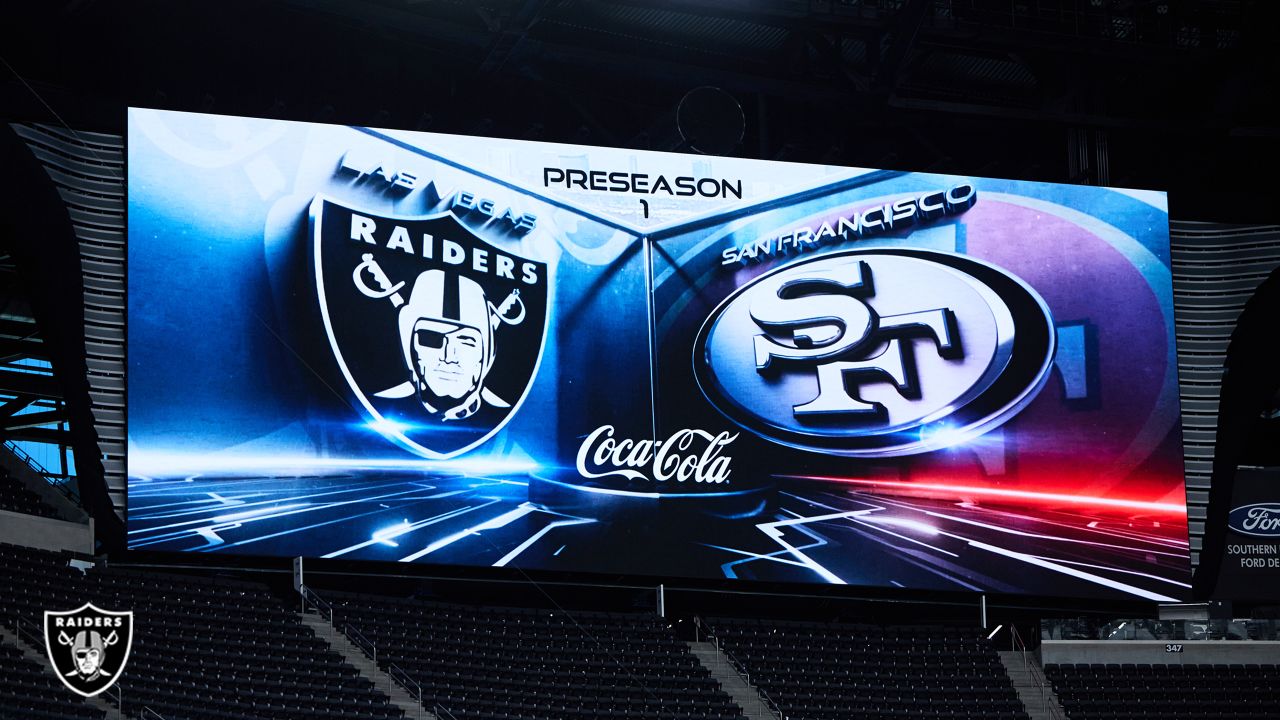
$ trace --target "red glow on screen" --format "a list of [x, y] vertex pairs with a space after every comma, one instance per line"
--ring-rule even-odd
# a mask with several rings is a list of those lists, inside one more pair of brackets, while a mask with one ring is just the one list
[[914, 493], [960, 499], [971, 497], [984, 497], [1054, 505], [1066, 504], [1094, 508], [1107, 508], [1131, 511], [1159, 513], [1186, 517], [1186, 503], [1172, 503], [1124, 498], [1095, 496], [954, 484], [939, 482], [910, 482], [817, 476], [788, 475], [784, 478], [838, 483], [910, 491]]

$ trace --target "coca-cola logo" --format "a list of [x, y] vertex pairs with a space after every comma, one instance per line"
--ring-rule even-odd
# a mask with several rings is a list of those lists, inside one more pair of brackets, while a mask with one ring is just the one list
[[1228, 527], [1233, 531], [1246, 535], [1268, 537], [1280, 537], [1280, 503], [1259, 503], [1235, 508], [1230, 511], [1228, 519]]
[[576, 467], [582, 478], [593, 479], [611, 477], [658, 482], [723, 484], [729, 482], [732, 457], [722, 453], [739, 435], [726, 432], [715, 434], [699, 429], [681, 429], [662, 442], [646, 439], [616, 438], [613, 425], [605, 425], [596, 429], [585, 438], [577, 454]]

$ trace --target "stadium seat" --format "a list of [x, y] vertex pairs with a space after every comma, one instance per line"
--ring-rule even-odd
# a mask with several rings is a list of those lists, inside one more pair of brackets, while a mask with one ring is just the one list
[[39, 628], [45, 610], [73, 610], [88, 602], [107, 609], [133, 610], [137, 622], [125, 678], [118, 684], [126, 705], [151, 707], [165, 716], [204, 720], [251, 717], [299, 720], [361, 716], [385, 720], [404, 716], [366, 681], [264, 586], [224, 578], [183, 576], [120, 568], [95, 568], [84, 573], [67, 565], [76, 556], [0, 544], [0, 582], [7, 592], [0, 594], [0, 623], [10, 627], [20, 619]]
[[730, 720], [741, 716], [741, 711], [672, 631], [653, 615], [592, 612], [565, 613], [521, 608], [476, 608], [409, 598], [391, 598], [352, 593], [325, 593], [337, 616], [354, 625], [380, 648], [380, 659], [397, 664], [422, 685], [424, 693], [450, 710], [459, 720], [513, 717], [564, 718], [665, 718], [669, 720]]
[[1025, 720], [1026, 714], [996, 653], [976, 629], [942, 626], [888, 626], [752, 620], [719, 617], [708, 622], [720, 647], [782, 711], [786, 717], [798, 720], [933, 718]]
[[1148, 718], [1166, 718], [1172, 720], [1244, 720], [1280, 718], [1280, 699], [1274, 689], [1280, 686], [1280, 676], [1272, 666], [1235, 664], [1199, 665], [1070, 665], [1046, 664], [1045, 672], [1071, 720], [1144, 720]]

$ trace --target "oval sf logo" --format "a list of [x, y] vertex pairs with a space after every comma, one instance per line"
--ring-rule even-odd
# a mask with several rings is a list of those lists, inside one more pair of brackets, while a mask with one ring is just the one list
[[1025, 407], [1046, 383], [1056, 346], [1051, 314], [1039, 294], [1014, 275], [982, 261], [952, 253], [912, 249], [877, 249], [839, 252], [788, 265], [758, 277], [726, 298], [705, 321], [695, 345], [695, 377], [708, 400], [733, 422], [770, 441], [801, 449], [857, 457], [884, 457], [921, 453], [956, 445], [999, 426]]

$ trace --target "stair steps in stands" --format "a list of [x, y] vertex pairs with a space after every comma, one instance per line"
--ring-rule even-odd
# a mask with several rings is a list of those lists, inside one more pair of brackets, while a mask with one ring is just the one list
[[1038, 655], [1016, 651], [999, 651], [1000, 660], [1013, 683], [1015, 689], [1031, 720], [1067, 720], [1067, 716], [1052, 687], [1047, 681], [1039, 664]]
[[[41, 666], [52, 677], [56, 677], [45, 654], [38, 651], [31, 647], [16, 634], [0, 626], [0, 643], [6, 643], [21, 650], [25, 657]], [[83, 699], [86, 703], [105, 713], [107, 720], [123, 720], [121, 710], [100, 697], [96, 696]]]
[[358, 647], [353, 644], [328, 621], [316, 614], [308, 613], [298, 613], [303, 624], [311, 628], [316, 636], [324, 640], [366, 679], [373, 683], [376, 688], [390, 698], [392, 704], [404, 711], [406, 720], [438, 720], [436, 715], [428, 711], [369, 658]]
[[728, 659], [712, 642], [687, 642], [689, 648], [698, 661], [711, 672], [712, 676], [718, 680], [722, 688], [742, 710], [747, 720], [781, 720], [780, 716], [772, 711], [754, 687], [749, 684]]

